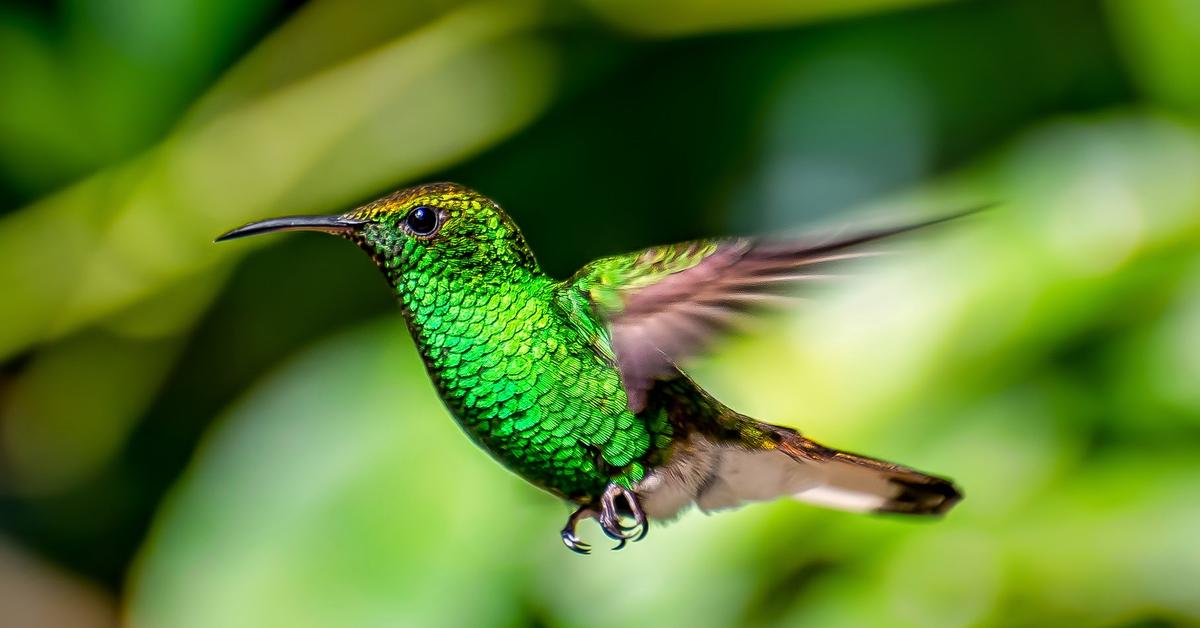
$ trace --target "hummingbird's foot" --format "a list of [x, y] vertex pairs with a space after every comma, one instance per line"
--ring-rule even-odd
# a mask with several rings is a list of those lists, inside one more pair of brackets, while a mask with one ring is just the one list
[[[614, 550], [622, 549], [629, 540], [638, 541], [645, 537], [648, 531], [649, 523], [636, 496], [633, 492], [614, 483], [609, 485], [599, 499], [599, 511], [592, 505], [581, 506], [570, 516], [561, 532], [561, 540], [567, 548], [579, 554], [590, 554], [591, 546], [580, 539], [576, 533], [577, 526], [580, 522], [590, 518], [596, 519], [605, 535], [618, 542]], [[622, 516], [633, 519], [633, 525], [626, 525], [621, 521]]]
[[[618, 550], [623, 548], [628, 540], [640, 541], [648, 534], [649, 523], [635, 494], [631, 491], [617, 484], [613, 483], [608, 485], [600, 500], [601, 510], [597, 518], [604, 533], [612, 539], [619, 542], [613, 550]], [[633, 526], [625, 526], [621, 521], [621, 514], [626, 514], [634, 519]], [[618, 504], [618, 497], [625, 502], [623, 510]]]
[[598, 516], [597, 512], [589, 506], [580, 506], [568, 519], [566, 524], [561, 532], [561, 537], [564, 544], [569, 549], [579, 554], [585, 555], [590, 554], [591, 549], [590, 545], [582, 541], [576, 534], [576, 527], [580, 521], [590, 518], [594, 518]]

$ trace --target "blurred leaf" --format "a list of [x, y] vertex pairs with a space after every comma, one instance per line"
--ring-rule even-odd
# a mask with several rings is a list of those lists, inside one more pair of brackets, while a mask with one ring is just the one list
[[1106, 7], [1112, 16], [1111, 23], [1134, 79], [1152, 100], [1194, 115], [1200, 115], [1200, 72], [1196, 72], [1194, 66], [1181, 60], [1200, 58], [1200, 4], [1192, 0], [1109, 0]]
[[640, 35], [653, 36], [674, 36], [752, 28], [777, 27], [783, 24], [810, 22], [924, 5], [945, 0], [808, 0], [800, 2], [792, 0], [755, 0], [744, 2], [730, 2], [722, 0], [664, 0], [656, 2], [643, 2], [636, 0], [581, 0], [603, 19], [618, 27]]
[[470, 445], [437, 400], [401, 324], [395, 319], [342, 335], [305, 354], [240, 404], [202, 449], [199, 464], [184, 479], [153, 532], [134, 576], [131, 615], [134, 626], [395, 626], [501, 626], [514, 624], [530, 540], [550, 550], [559, 542], [555, 534], [529, 536], [534, 520], [564, 512], [548, 497], [539, 498]]
[[16, 186], [24, 193], [31, 194], [57, 183], [66, 175], [81, 172], [94, 163], [88, 143], [79, 141], [82, 131], [77, 124], [69, 91], [59, 78], [59, 65], [49, 45], [27, 22], [30, 18], [16, 19], [0, 19], [0, 163], [6, 184]]
[[102, 328], [84, 330], [38, 352], [11, 382], [0, 408], [0, 453], [10, 474], [5, 488], [15, 494], [34, 495], [60, 494], [91, 477], [122, 449], [138, 418], [153, 399], [183, 345], [182, 330], [190, 327], [222, 284], [223, 272], [190, 282], [185, 289], [168, 290], [157, 299], [123, 312]]
[[[6, 355], [48, 337], [56, 337], [114, 313], [237, 257], [248, 245], [217, 248], [210, 239], [231, 226], [265, 215], [339, 210], [372, 193], [476, 152], [528, 123], [544, 107], [552, 92], [553, 72], [548, 50], [520, 33], [538, 16], [527, 4], [497, 3], [471, 4], [364, 54], [238, 107], [197, 128], [177, 134], [152, 153], [121, 168], [115, 168], [0, 221], [0, 278], [14, 304], [0, 333], [0, 355]], [[321, 168], [337, 169], [340, 178], [313, 170]], [[48, 244], [30, 233], [54, 235]], [[44, 269], [38, 276], [25, 271], [32, 267]], [[521, 89], [493, 91], [501, 84]]]
[[[293, 16], [271, 33], [222, 77], [189, 111], [184, 124], [194, 126], [207, 122], [216, 115], [365, 54], [394, 40], [397, 34], [416, 30], [441, 17], [453, 9], [468, 4], [467, 0], [425, 0], [418, 2], [380, 2], [376, 0], [312, 0], [301, 5]], [[518, 16], [536, 7], [534, 3], [512, 2], [513, 16]]]
[[34, 494], [60, 491], [92, 473], [121, 445], [134, 420], [153, 396], [179, 346], [178, 339], [137, 340], [102, 334], [87, 334], [82, 337], [62, 342], [52, 350], [40, 355], [15, 383], [0, 418], [4, 428], [3, 451], [10, 475], [6, 480], [7, 490], [17, 493]]
[[73, 0], [60, 3], [59, 10], [41, 16], [0, 8], [0, 126], [0, 161], [11, 183], [32, 194], [123, 158], [160, 138], [188, 102], [232, 56], [279, 0], [111, 0], [104, 2]]

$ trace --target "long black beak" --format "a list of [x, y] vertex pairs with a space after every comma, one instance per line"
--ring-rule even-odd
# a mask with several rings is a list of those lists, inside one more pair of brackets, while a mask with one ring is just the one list
[[302, 230], [319, 231], [335, 234], [343, 234], [352, 232], [365, 223], [361, 221], [338, 216], [288, 216], [257, 221], [232, 230], [216, 238], [215, 242], [272, 232]]

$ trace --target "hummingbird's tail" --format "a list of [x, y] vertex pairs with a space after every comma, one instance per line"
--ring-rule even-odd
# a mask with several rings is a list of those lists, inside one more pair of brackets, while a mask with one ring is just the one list
[[961, 500], [962, 494], [949, 480], [884, 461], [826, 447], [802, 436], [792, 429], [754, 421], [755, 425], [771, 436], [766, 447], [755, 447], [713, 442], [696, 434], [673, 461], [638, 489], [647, 513], [656, 518], [670, 519], [691, 502], [707, 512], [737, 507], [746, 503], [788, 497], [811, 504], [844, 511], [895, 513], [911, 515], [942, 515]]
[[789, 429], [772, 426], [783, 436], [777, 450], [786, 454], [792, 461], [813, 470], [818, 481], [811, 481], [790, 494], [797, 500], [842, 510], [867, 511], [921, 515], [942, 515], [962, 499], [962, 494], [949, 480], [885, 461], [823, 446]]

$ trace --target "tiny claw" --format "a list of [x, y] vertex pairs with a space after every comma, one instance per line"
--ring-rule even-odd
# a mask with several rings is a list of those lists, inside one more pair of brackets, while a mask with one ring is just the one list
[[640, 533], [633, 540], [636, 542], [644, 539], [648, 532], [650, 524], [635, 495], [629, 492], [625, 492], [624, 496], [635, 521], [635, 525], [630, 528], [631, 531], [640, 527]]
[[618, 530], [614, 528], [610, 521], [609, 523], [601, 522], [601, 527], [606, 536], [613, 540], [617, 541], [617, 545], [611, 549], [615, 551], [624, 548], [627, 542], [627, 537]]
[[582, 541], [571, 532], [564, 530], [562, 533], [562, 541], [567, 548], [576, 553], [582, 555], [587, 555], [591, 553], [591, 549], [590, 545]]
[[640, 524], [635, 521], [632, 525], [626, 525], [623, 523], [618, 523], [618, 528], [623, 532], [629, 532], [637, 530], [641, 527]]
[[591, 553], [591, 546], [580, 540], [575, 531], [579, 521], [596, 516], [596, 512], [589, 507], [584, 506], [579, 508], [569, 517], [565, 526], [561, 531], [561, 540], [566, 547], [577, 554], [586, 555]]
[[[614, 551], [624, 548], [630, 540], [639, 541], [648, 534], [649, 523], [634, 493], [614, 483], [609, 485], [598, 500], [598, 509], [595, 505], [581, 506], [570, 516], [561, 532], [561, 540], [567, 548], [581, 555], [590, 554], [591, 546], [580, 540], [575, 531], [579, 522], [589, 518], [596, 519], [603, 533], [611, 539], [617, 542]], [[624, 500], [627, 506], [627, 517], [633, 518], [633, 525], [625, 525], [622, 520], [622, 510], [617, 507], [617, 497]]]
[[[600, 499], [601, 511], [597, 518], [605, 534], [619, 543], [613, 550], [622, 549], [629, 540], [640, 540], [645, 537], [648, 532], [648, 522], [634, 494], [630, 491], [616, 484], [610, 484]], [[619, 509], [616, 501], [617, 497], [624, 499], [635, 522], [632, 526], [627, 526], [622, 523]]]
[[602, 530], [609, 538], [620, 541], [627, 538], [617, 519], [606, 512], [603, 512], [598, 519]]

